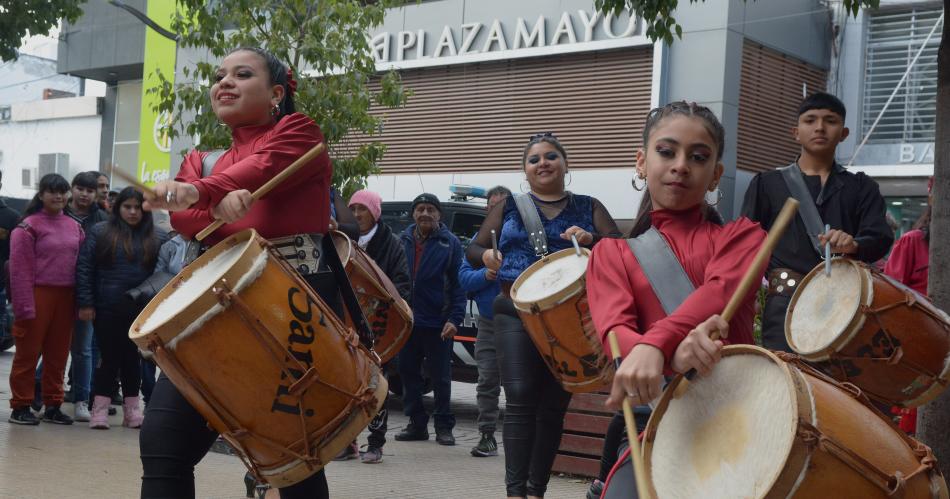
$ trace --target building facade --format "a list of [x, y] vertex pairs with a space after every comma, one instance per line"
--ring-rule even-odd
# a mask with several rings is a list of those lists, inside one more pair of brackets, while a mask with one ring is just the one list
[[721, 117], [727, 132], [720, 210], [729, 217], [736, 211], [743, 191], [755, 172], [789, 163], [797, 150], [789, 132], [803, 90], [824, 90], [828, 65], [829, 15], [818, 1], [754, 2], [712, 0], [679, 8], [674, 14], [684, 31], [672, 46], [653, 43], [646, 37], [643, 22], [626, 14], [607, 17], [595, 11], [593, 0], [525, 1], [514, 3], [501, 0], [441, 0], [409, 5], [389, 12], [385, 23], [370, 35], [379, 70], [397, 69], [414, 93], [404, 110], [376, 110], [387, 117], [380, 139], [388, 146], [379, 175], [371, 178], [368, 185], [390, 199], [409, 199], [423, 190], [447, 196], [449, 184], [505, 185], [517, 192], [522, 183], [522, 152], [530, 134], [553, 131], [567, 148], [571, 173], [569, 190], [598, 196], [617, 219], [634, 218], [640, 197], [630, 184], [644, 121], [649, 108], [675, 100], [689, 100], [708, 106]]
[[69, 179], [78, 172], [99, 169], [99, 137], [101, 133], [101, 118], [102, 101], [99, 97], [84, 96], [84, 82], [81, 78], [58, 73], [56, 60], [21, 53], [19, 59], [0, 64], [0, 170], [4, 174], [0, 195], [15, 198], [31, 198], [35, 193], [38, 180], [47, 173], [58, 173]]
[[879, 9], [869, 12], [862, 11], [857, 18], [844, 18], [834, 45], [841, 53], [832, 70], [839, 76], [830, 89], [842, 97], [849, 111], [846, 123], [852, 134], [839, 149], [839, 159], [852, 170], [865, 172], [877, 180], [887, 201], [890, 214], [899, 222], [901, 231], [908, 229], [927, 206], [926, 179], [934, 173], [934, 142], [936, 106], [937, 52], [941, 38], [943, 3], [935, 1], [882, 0]]
[[[649, 42], [642, 22], [626, 14], [608, 17], [594, 11], [594, 0], [428, 0], [389, 11], [383, 24], [368, 35], [380, 71], [397, 70], [413, 93], [405, 109], [375, 109], [387, 119], [378, 139], [389, 146], [379, 173], [367, 181], [388, 200], [406, 200], [423, 190], [447, 197], [449, 184], [504, 185], [517, 191], [524, 180], [520, 171], [523, 145], [532, 133], [553, 131], [567, 147], [572, 174], [569, 189], [599, 197], [617, 219], [634, 218], [640, 195], [629, 187], [645, 115], [652, 106], [680, 99], [707, 105], [719, 115], [727, 131], [720, 211], [729, 217], [737, 214], [746, 187], [755, 173], [794, 162], [798, 149], [791, 134], [799, 101], [807, 93], [828, 88], [846, 103], [852, 136], [839, 149], [839, 162], [877, 178], [896, 216], [904, 225], [920, 211], [925, 179], [933, 170], [933, 118], [938, 30], [928, 38], [941, 11], [939, 2], [882, 1], [880, 10], [847, 17], [838, 1], [786, 0], [779, 2], [716, 0], [681, 5], [674, 14], [684, 31], [672, 46]], [[110, 82], [103, 109], [102, 159], [137, 173], [141, 139], [146, 28], [135, 18], [101, 0], [93, 0], [83, 5], [86, 14], [74, 25], [65, 27], [58, 70]], [[191, 137], [179, 137], [170, 146], [169, 175], [175, 175], [180, 159], [176, 153], [191, 146]], [[208, 58], [201, 50], [177, 50], [177, 76], [184, 66]], [[883, 105], [921, 46], [923, 50], [896, 96]], [[145, 13], [151, 8], [146, 0], [126, 2]]]

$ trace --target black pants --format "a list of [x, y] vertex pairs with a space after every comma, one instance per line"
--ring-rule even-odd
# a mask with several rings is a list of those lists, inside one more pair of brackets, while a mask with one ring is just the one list
[[[179, 392], [163, 373], [159, 379], [152, 393], [140, 434], [140, 455], [144, 470], [141, 492], [141, 498], [167, 498], [182, 499], [195, 497], [194, 482], [194, 468], [207, 453], [219, 434], [209, 428], [206, 421]], [[291, 486], [280, 489], [280, 497], [284, 499], [318, 499], [329, 498], [328, 487], [324, 471], [322, 470], [304, 480]], [[326, 272], [305, 276], [306, 280], [338, 315], [342, 315], [342, 306], [332, 274]]]
[[135, 314], [110, 314], [98, 313], [94, 325], [94, 332], [100, 352], [99, 366], [95, 366], [93, 382], [94, 395], [110, 397], [117, 392], [117, 377], [121, 380], [122, 394], [126, 397], [134, 397], [139, 395], [141, 380], [141, 357], [135, 344], [128, 336], [129, 329], [135, 318]]
[[[627, 439], [625, 423], [623, 411], [615, 413], [609, 424], [604, 440], [600, 471], [598, 477], [600, 481], [605, 481], [610, 472], [625, 449]], [[634, 407], [634, 416], [636, 428], [638, 433], [643, 432], [646, 428], [648, 422], [652, 411], [648, 405], [641, 405]]]
[[772, 295], [767, 297], [762, 314], [761, 325], [762, 323], [762, 339], [763, 347], [772, 350], [788, 352], [792, 352], [786, 340], [784, 327], [786, 312], [790, 302], [790, 297], [778, 295]]
[[388, 410], [386, 406], [388, 402], [388, 394], [382, 408], [372, 420], [368, 427], [370, 433], [368, 437], [368, 443], [370, 447], [382, 448], [386, 442], [386, 437], [385, 437], [388, 427]]
[[495, 338], [506, 399], [506, 409], [503, 426], [503, 438], [505, 451], [506, 487], [508, 496], [521, 497], [528, 495], [543, 497], [546, 490], [554, 460], [560, 443], [565, 414], [572, 395], [563, 389], [548, 369], [518, 316], [510, 299], [500, 295], [494, 302], [494, 312]]

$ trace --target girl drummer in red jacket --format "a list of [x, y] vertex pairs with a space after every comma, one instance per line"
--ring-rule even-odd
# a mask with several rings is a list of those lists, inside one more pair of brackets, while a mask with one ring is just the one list
[[[231, 52], [220, 64], [210, 94], [212, 108], [219, 120], [232, 130], [232, 145], [216, 162], [208, 176], [203, 175], [202, 163], [207, 153], [192, 151], [185, 159], [176, 180], [155, 185], [156, 197], [147, 201], [147, 209], [171, 209], [173, 228], [189, 238], [217, 219], [227, 223], [204, 241], [211, 244], [246, 228], [255, 228], [263, 238], [271, 239], [299, 235], [318, 236], [327, 232], [329, 217], [329, 187], [332, 169], [327, 153], [323, 153], [260, 200], [253, 202], [250, 194], [324, 139], [313, 119], [295, 112], [293, 96], [296, 85], [287, 67], [267, 51], [257, 48], [240, 48]], [[206, 454], [217, 437], [200, 414], [183, 398], [175, 386], [163, 374], [155, 386], [141, 431], [140, 448], [144, 471], [141, 498], [194, 497], [194, 467]], [[329, 498], [325, 474], [322, 470], [303, 481], [279, 490], [282, 498]], [[301, 274], [330, 306], [341, 313], [338, 297], [321, 290], [336, 289], [328, 272]]]
[[611, 330], [616, 331], [624, 359], [614, 379], [608, 406], [619, 409], [624, 393], [636, 404], [644, 404], [659, 396], [664, 372], [685, 372], [692, 368], [707, 374], [718, 360], [724, 341], [712, 341], [709, 334], [718, 329], [727, 343], [753, 343], [753, 292], [727, 325], [719, 316], [766, 235], [759, 225], [743, 217], [724, 226], [714, 208], [705, 201], [706, 192], [716, 192], [723, 170], [722, 159], [724, 139], [723, 127], [711, 111], [694, 103], [675, 102], [649, 112], [643, 134], [644, 147], [637, 152], [636, 176], [647, 185], [643, 203], [631, 236], [636, 237], [653, 227], [661, 234], [685, 272], [694, 290], [670, 315], [666, 314], [631, 249], [625, 240], [605, 240], [595, 247], [588, 267], [587, 288], [592, 319], [606, 346], [606, 333]]
[[[614, 377], [607, 406], [615, 410], [620, 408], [624, 395], [634, 404], [643, 406], [660, 396], [664, 373], [684, 372], [694, 368], [701, 374], [708, 373], [719, 360], [724, 343], [753, 343], [754, 291], [750, 293], [729, 324], [719, 316], [766, 235], [758, 224], [742, 218], [725, 225], [714, 207], [705, 201], [706, 193], [717, 191], [723, 169], [724, 128], [709, 108], [683, 102], [675, 102], [650, 111], [643, 132], [643, 148], [637, 151], [635, 189], [646, 189], [631, 236], [640, 236], [652, 228], [658, 232], [677, 260], [694, 290], [668, 315], [638, 260], [625, 240], [604, 240], [594, 248], [587, 271], [587, 290], [592, 320], [608, 352], [606, 336], [612, 329], [617, 335], [624, 358]], [[628, 497], [636, 492], [629, 483], [617, 485], [611, 483], [603, 497]], [[714, 341], [710, 337], [717, 329], [723, 339]], [[625, 478], [630, 473], [614, 472]]]

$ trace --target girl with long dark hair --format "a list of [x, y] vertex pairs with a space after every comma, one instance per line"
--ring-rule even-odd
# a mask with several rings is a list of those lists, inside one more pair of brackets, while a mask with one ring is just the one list
[[[562, 432], [564, 417], [571, 397], [549, 371], [516, 312], [510, 296], [511, 287], [520, 274], [540, 258], [512, 196], [489, 211], [475, 239], [467, 249], [466, 256], [474, 268], [486, 267], [496, 272], [502, 292], [493, 304], [495, 337], [506, 400], [503, 437], [504, 441], [507, 497], [513, 498], [544, 497]], [[525, 147], [522, 161], [531, 207], [537, 211], [546, 236], [548, 252], [553, 252], [570, 247], [573, 234], [581, 246], [590, 247], [603, 237], [620, 237], [620, 232], [606, 208], [595, 198], [567, 191], [568, 162], [566, 150], [553, 133], [541, 133], [531, 137]], [[498, 251], [492, 250], [491, 232], [498, 233]]]
[[[190, 239], [216, 218], [226, 224], [204, 240], [211, 245], [243, 229], [254, 228], [263, 238], [319, 241], [328, 231], [332, 166], [326, 151], [261, 199], [254, 202], [251, 194], [317, 144], [324, 141], [320, 128], [310, 117], [295, 112], [293, 96], [297, 86], [288, 68], [271, 53], [256, 47], [243, 47], [234, 50], [220, 62], [210, 93], [211, 107], [220, 121], [232, 130], [232, 145], [214, 164], [209, 176], [203, 174], [203, 162], [209, 154], [195, 150], [186, 157], [175, 180], [158, 183], [155, 187], [156, 197], [146, 201], [146, 209], [170, 209], [173, 228]], [[210, 449], [218, 434], [209, 429], [207, 422], [187, 401], [168, 378], [162, 374], [154, 387], [140, 438], [140, 451], [144, 470], [141, 494], [143, 498], [194, 497], [194, 468]], [[338, 315], [343, 314], [335, 281], [323, 264], [315, 265], [303, 277]], [[304, 480], [279, 490], [282, 498], [325, 498], [330, 496], [323, 469]]]
[[60, 411], [64, 396], [63, 383], [75, 316], [74, 290], [76, 262], [84, 235], [78, 223], [63, 212], [70, 187], [69, 181], [57, 174], [49, 174], [40, 179], [38, 191], [27, 207], [21, 220], [11, 235], [10, 275], [15, 322], [12, 333], [16, 339], [16, 349], [10, 375], [12, 413], [8, 421], [15, 424], [36, 425], [40, 421], [29, 409], [34, 396], [34, 377], [38, 359], [42, 355], [44, 362], [42, 377], [42, 398], [46, 409], [43, 415], [43, 421], [61, 424], [72, 424], [73, 420]]
[[137, 286], [152, 274], [164, 235], [156, 232], [151, 212], [142, 211], [143, 195], [131, 187], [127, 187], [120, 192], [112, 206], [112, 218], [94, 225], [83, 245], [77, 267], [77, 300], [80, 320], [94, 320], [94, 330], [101, 357], [94, 374], [94, 398], [89, 427], [96, 429], [109, 429], [108, 412], [112, 393], [116, 392], [116, 378], [120, 380], [124, 398], [123, 411], [123, 426], [137, 428], [141, 426], [143, 417], [139, 396], [141, 381], [141, 358], [135, 345], [128, 335], [128, 330], [141, 308], [126, 296], [127, 291]]

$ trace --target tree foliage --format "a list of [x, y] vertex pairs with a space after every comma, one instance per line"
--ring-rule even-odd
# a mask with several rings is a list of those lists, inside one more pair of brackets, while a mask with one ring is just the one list
[[371, 91], [368, 85], [376, 72], [366, 35], [371, 28], [382, 23], [386, 9], [399, 3], [394, 0], [371, 2], [344, 0], [178, 0], [178, 13], [170, 28], [179, 36], [179, 46], [207, 49], [212, 60], [185, 69], [173, 85], [164, 75], [159, 75], [160, 85], [147, 91], [159, 93], [161, 100], [157, 110], [170, 112], [174, 116], [195, 114], [194, 119], [175, 121], [170, 132], [173, 136], [183, 133], [200, 138], [198, 147], [203, 150], [226, 147], [231, 143], [227, 128], [220, 126], [208, 103], [208, 95], [217, 63], [235, 47], [256, 46], [266, 48], [291, 67], [298, 83], [294, 97], [297, 111], [313, 117], [321, 127], [334, 160], [333, 185], [339, 187], [345, 196], [362, 187], [368, 175], [376, 173], [385, 148], [381, 142], [364, 140], [380, 132], [383, 119], [369, 114], [370, 107], [374, 102], [392, 108], [405, 105], [409, 93], [402, 85], [397, 73], [391, 72], [380, 77], [379, 91]]
[[7, 61], [17, 59], [18, 55], [17, 51], [24, 37], [38, 35], [48, 35], [51, 28], [57, 26], [61, 18], [73, 22], [83, 13], [80, 7], [82, 0], [0, 0], [0, 60]]
[[[653, 41], [662, 40], [669, 44], [673, 44], [674, 34], [678, 38], [682, 38], [682, 28], [672, 14], [678, 6], [680, 0], [595, 0], [595, 8], [602, 12], [617, 15], [624, 9], [634, 13], [644, 21], [646, 29], [644, 34]], [[856, 16], [862, 7], [877, 8], [881, 0], [843, 0], [844, 6], [852, 15]], [[703, 2], [706, 0], [689, 0], [690, 4]]]

